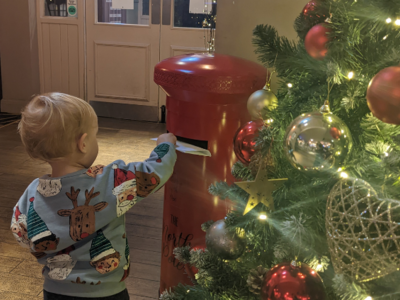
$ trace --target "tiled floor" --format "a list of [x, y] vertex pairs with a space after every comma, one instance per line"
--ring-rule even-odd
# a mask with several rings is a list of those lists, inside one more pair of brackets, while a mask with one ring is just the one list
[[[50, 171], [48, 166], [39, 162], [31, 160], [25, 153], [17, 131], [17, 124], [12, 124], [5, 127], [0, 127], [0, 300], [30, 299], [35, 300], [42, 299], [42, 287], [41, 266], [37, 264], [34, 257], [17, 244], [9, 229], [11, 220], [12, 210], [19, 197], [32, 180]], [[134, 207], [127, 215], [127, 231], [130, 245], [131, 273], [126, 282], [132, 300], [140, 300], [157, 299], [160, 273], [163, 190], [160, 191]], [[100, 152], [95, 164], [108, 164], [117, 159], [121, 159], [125, 161], [141, 161], [147, 159], [156, 142], [149, 140], [166, 131], [162, 124], [127, 121], [99, 118], [99, 135], [98, 136]]]

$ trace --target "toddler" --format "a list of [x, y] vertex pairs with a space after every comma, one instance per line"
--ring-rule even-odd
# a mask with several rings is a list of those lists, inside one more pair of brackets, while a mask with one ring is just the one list
[[96, 136], [98, 129], [97, 117], [91, 106], [81, 99], [61, 93], [51, 93], [34, 97], [23, 111], [19, 129], [22, 141], [30, 157], [47, 162], [51, 165], [52, 173], [34, 180], [28, 187], [16, 205], [12, 217], [11, 230], [21, 246], [29, 248], [31, 252], [44, 267], [42, 272], [44, 277], [44, 299], [130, 299], [124, 282], [130, 272], [129, 249], [125, 225], [125, 213], [137, 203], [163, 186], [172, 174], [176, 158], [175, 146], [176, 137], [171, 134], [163, 134], [158, 138], [157, 146], [145, 162], [124, 164], [120, 159], [107, 166], [100, 165], [92, 166], [98, 154], [98, 146]]

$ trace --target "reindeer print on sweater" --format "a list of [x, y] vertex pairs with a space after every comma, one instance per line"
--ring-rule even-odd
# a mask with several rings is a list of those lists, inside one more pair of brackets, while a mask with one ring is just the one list
[[87, 189], [85, 192], [85, 196], [86, 200], [84, 205], [78, 206], [77, 198], [80, 192], [80, 188], [75, 191], [74, 187], [71, 187], [71, 192], [66, 194], [68, 198], [72, 201], [73, 209], [62, 209], [58, 211], [58, 215], [65, 217], [69, 217], [70, 229], [70, 237], [75, 241], [79, 241], [87, 237], [96, 231], [95, 226], [95, 213], [103, 210], [108, 206], [108, 202], [100, 202], [93, 206], [89, 205], [90, 201], [94, 198], [100, 195], [100, 192], [93, 193], [94, 191], [94, 186], [89, 193]]

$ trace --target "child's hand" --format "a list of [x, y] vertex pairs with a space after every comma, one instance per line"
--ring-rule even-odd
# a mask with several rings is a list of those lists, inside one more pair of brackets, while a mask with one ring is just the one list
[[175, 136], [171, 133], [167, 133], [159, 136], [157, 140], [157, 145], [162, 144], [160, 143], [168, 142], [173, 144], [176, 145], [177, 140], [176, 136]]

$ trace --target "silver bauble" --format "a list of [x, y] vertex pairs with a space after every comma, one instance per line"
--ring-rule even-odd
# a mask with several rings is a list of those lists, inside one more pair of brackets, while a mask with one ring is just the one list
[[258, 90], [253, 93], [249, 98], [247, 104], [247, 108], [249, 113], [253, 119], [262, 119], [262, 114], [261, 114], [263, 109], [266, 108], [269, 110], [272, 110], [276, 108], [278, 104], [278, 100], [274, 93], [266, 86], [262, 90]]
[[220, 258], [226, 260], [233, 260], [239, 258], [243, 253], [246, 247], [246, 240], [244, 232], [231, 232], [227, 230], [226, 225], [224, 220], [219, 220], [210, 226], [206, 233], [206, 244], [207, 250], [216, 255]]
[[286, 155], [292, 165], [296, 168], [303, 171], [312, 172], [324, 171], [332, 169], [336, 171], [342, 166], [350, 154], [352, 147], [352, 139], [350, 131], [346, 124], [339, 118], [331, 113], [329, 107], [329, 103], [327, 100], [320, 111], [303, 114], [295, 119], [288, 128], [285, 135], [284, 144]]

